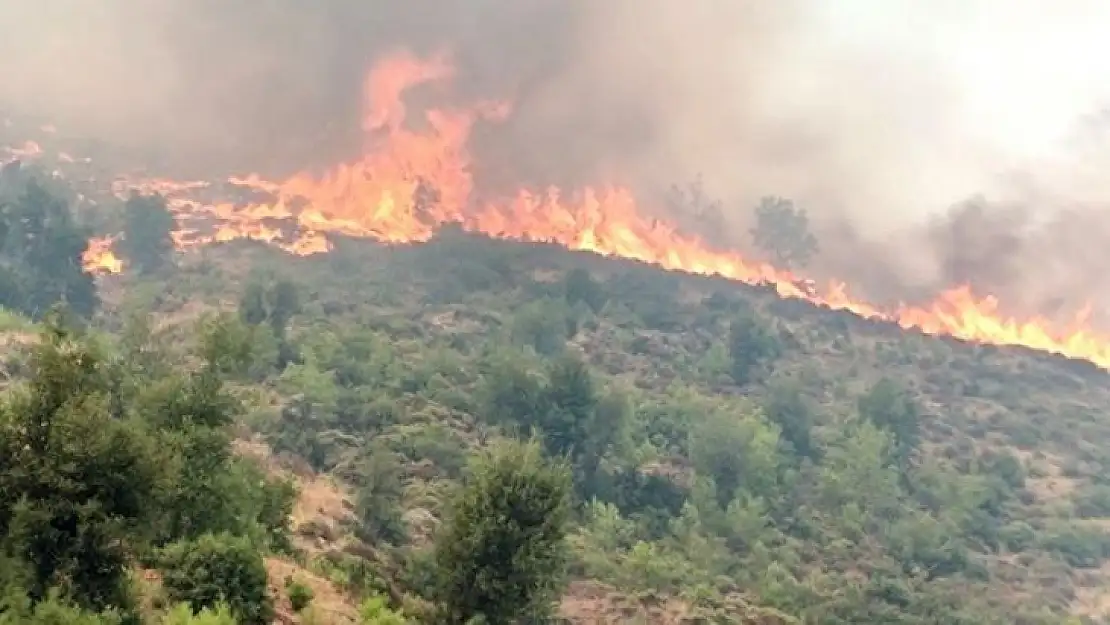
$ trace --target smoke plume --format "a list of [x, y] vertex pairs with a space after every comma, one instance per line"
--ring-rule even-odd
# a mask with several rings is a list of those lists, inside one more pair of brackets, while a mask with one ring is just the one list
[[[491, 193], [527, 185], [625, 183], [662, 206], [666, 189], [701, 176], [707, 196], [720, 199], [732, 244], [744, 241], [749, 209], [762, 194], [788, 195], [807, 208], [820, 228], [825, 252], [815, 272], [857, 281], [872, 292], [898, 298], [968, 280], [1041, 310], [1066, 288], [1085, 295], [1102, 290], [1110, 194], [1092, 173], [1105, 163], [1095, 131], [1105, 126], [1097, 117], [1076, 128], [1080, 115], [1097, 111], [1110, 81], [1100, 80], [1091, 64], [1106, 56], [1110, 6], [1091, 0], [1040, 2], [857, 0], [842, 3], [742, 0], [472, 0], [468, 2], [367, 0], [231, 2], [216, 0], [43, 0], [0, 3], [0, 111], [37, 114], [63, 131], [153, 153], [176, 167], [209, 173], [248, 172], [279, 175], [347, 159], [359, 151], [362, 79], [374, 60], [397, 48], [450, 54], [458, 69], [451, 93], [413, 94], [433, 101], [502, 98], [513, 102], [513, 114], [502, 123], [476, 128], [473, 145], [479, 187]], [[1063, 142], [1074, 127], [1088, 140], [1083, 146]]]

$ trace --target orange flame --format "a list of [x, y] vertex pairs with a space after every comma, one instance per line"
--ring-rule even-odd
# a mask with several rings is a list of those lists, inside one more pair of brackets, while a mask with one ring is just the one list
[[[633, 259], [691, 273], [722, 276], [744, 282], [773, 284], [782, 297], [801, 298], [833, 309], [846, 310], [868, 318], [887, 320], [931, 334], [944, 334], [981, 343], [1019, 345], [1088, 360], [1110, 369], [1110, 337], [1085, 330], [1082, 315], [1070, 330], [1055, 329], [1044, 319], [1021, 321], [1000, 316], [994, 298], [979, 298], [967, 287], [944, 292], [932, 305], [884, 311], [850, 296], [842, 283], [814, 289], [792, 273], [742, 258], [738, 253], [710, 249], [697, 238], [680, 234], [673, 225], [643, 217], [631, 192], [622, 188], [587, 188], [567, 195], [554, 188], [541, 192], [523, 190], [515, 197], [475, 205], [467, 142], [474, 122], [504, 118], [510, 108], [503, 103], [483, 103], [465, 110], [427, 110], [415, 131], [402, 97], [412, 86], [449, 80], [453, 68], [440, 56], [426, 62], [403, 53], [376, 66], [364, 85], [369, 106], [362, 122], [368, 138], [367, 153], [358, 161], [340, 165], [321, 177], [303, 173], [281, 182], [266, 181], [255, 175], [228, 180], [231, 184], [273, 196], [271, 203], [201, 203], [181, 196], [206, 184], [142, 180], [141, 190], [163, 192], [177, 215], [179, 228], [174, 238], [180, 247], [244, 238], [268, 242], [300, 255], [329, 251], [328, 232], [398, 243], [428, 240], [444, 223], [458, 223], [465, 229], [497, 237], [558, 243], [568, 248]], [[111, 254], [111, 243], [93, 242], [86, 257], [89, 267], [119, 272], [121, 263]], [[216, 223], [214, 232], [205, 234], [190, 225], [193, 221]], [[282, 224], [295, 224], [292, 235]]]
[[120, 273], [123, 269], [123, 263], [113, 251], [114, 239], [110, 238], [91, 239], [83, 255], [83, 265], [86, 271], [93, 273]]

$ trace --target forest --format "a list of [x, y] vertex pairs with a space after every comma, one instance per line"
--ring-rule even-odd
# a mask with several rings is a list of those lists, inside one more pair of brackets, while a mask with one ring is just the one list
[[[390, 245], [337, 237], [331, 253], [301, 258], [258, 243], [238, 240], [180, 254], [170, 235], [174, 221], [162, 197], [142, 194], [79, 209], [75, 190], [28, 165], [0, 171], [0, 381], [0, 624], [79, 625], [162, 623], [173, 625], [490, 623], [1004, 624], [1107, 623], [1110, 545], [1109, 377], [1094, 365], [1024, 349], [984, 346], [925, 335], [777, 296], [773, 290], [534, 244], [495, 241], [448, 226], [424, 245]], [[816, 245], [795, 208], [778, 199], [755, 209], [788, 225], [788, 246], [770, 228], [759, 235], [788, 263], [803, 263]], [[122, 230], [116, 249], [127, 264], [123, 274], [93, 277], [80, 262], [90, 236]]]

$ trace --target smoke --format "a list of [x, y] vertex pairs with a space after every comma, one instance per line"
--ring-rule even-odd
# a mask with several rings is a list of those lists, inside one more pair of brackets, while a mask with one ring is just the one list
[[807, 207], [820, 228], [825, 252], [816, 273], [836, 274], [887, 296], [901, 297], [968, 280], [1044, 307], [1041, 291], [1074, 287], [1080, 294], [1100, 291], [1108, 189], [1094, 175], [1106, 161], [1091, 130], [1105, 126], [1097, 117], [1080, 128], [1087, 144], [1066, 143], [1082, 115], [1097, 112], [1110, 87], [1097, 64], [1110, 50], [1103, 34], [1110, 23], [1110, 6], [1096, 0], [1061, 0], [1050, 9], [1043, 2], [975, 0], [854, 0], [840, 3], [744, 0], [472, 0], [462, 4], [433, 0], [357, 0], [228, 2], [217, 0], [41, 0], [0, 4], [0, 110], [35, 113], [68, 133], [161, 153], [167, 162], [212, 174], [253, 171], [276, 175], [350, 158], [363, 146], [359, 125], [363, 77], [376, 58], [402, 46], [418, 53], [450, 52], [458, 68], [453, 99], [502, 98], [513, 101], [513, 114], [503, 123], [476, 128], [473, 145], [479, 187], [493, 193], [525, 184], [624, 183], [661, 205], [666, 189], [701, 176], [707, 196], [720, 199], [732, 243], [744, 241], [749, 209], [763, 194], [787, 195]]

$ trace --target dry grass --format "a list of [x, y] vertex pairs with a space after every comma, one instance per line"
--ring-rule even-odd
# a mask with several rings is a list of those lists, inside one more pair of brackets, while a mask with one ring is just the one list
[[[283, 559], [267, 558], [266, 567], [269, 575], [271, 591], [279, 617], [279, 622], [305, 624], [311, 622], [317, 625], [344, 625], [358, 622], [358, 611], [349, 598], [335, 587], [329, 580], [306, 570], [295, 563]], [[299, 615], [295, 614], [291, 607], [286, 590], [286, 580], [292, 580], [306, 586], [312, 590], [313, 596], [310, 606]]]
[[588, 624], [599, 624], [637, 623], [667, 625], [682, 623], [690, 611], [689, 606], [683, 602], [673, 599], [659, 602], [649, 601], [639, 601], [600, 583], [589, 581], [575, 581], [570, 584], [560, 603], [558, 613], [560, 617], [573, 623]]

